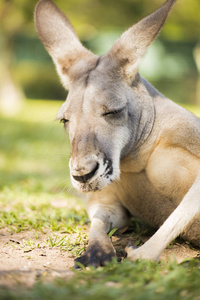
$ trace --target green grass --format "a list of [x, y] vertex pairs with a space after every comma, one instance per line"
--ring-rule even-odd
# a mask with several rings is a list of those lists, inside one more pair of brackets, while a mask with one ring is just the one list
[[164, 263], [164, 262], [159, 263], [144, 261], [131, 263], [125, 259], [119, 266], [115, 261], [104, 268], [100, 268], [96, 270], [92, 269], [80, 271], [76, 271], [74, 276], [69, 281], [58, 280], [53, 283], [44, 284], [39, 282], [30, 290], [15, 289], [13, 292], [6, 289], [0, 289], [0, 299], [19, 299], [23, 300], [32, 299], [51, 299], [62, 300], [66, 299], [97, 300], [108, 299], [145, 300], [150, 299], [154, 300], [161, 299], [188, 299], [195, 300], [200, 299], [200, 287], [199, 283], [200, 277], [200, 263], [194, 260], [179, 265], [175, 262]]
[[[37, 241], [38, 232], [48, 229], [50, 233], [42, 243], [50, 247], [56, 247], [76, 255], [80, 254], [88, 241], [88, 237], [84, 230], [84, 226], [88, 225], [88, 218], [84, 208], [84, 203], [71, 187], [68, 168], [68, 159], [70, 151], [68, 139], [63, 130], [62, 126], [55, 121], [56, 113], [60, 106], [60, 102], [36, 101], [26, 101], [22, 112], [13, 118], [0, 117], [1, 136], [0, 141], [0, 228], [7, 228], [12, 232], [35, 230], [36, 240], [25, 240], [21, 246], [27, 251], [40, 246], [41, 241]], [[120, 265], [115, 261], [106, 267], [95, 270], [91, 268], [78, 271], [74, 271], [74, 276], [69, 281], [57, 280], [46, 284], [39, 279], [37, 284], [31, 289], [16, 287], [14, 290], [0, 287], [0, 299], [57, 299], [97, 300], [106, 299], [136, 299], [140, 300], [153, 299], [200, 299], [200, 261], [192, 259], [179, 265], [176, 261], [162, 262], [158, 263], [145, 261], [137, 261], [132, 263], [125, 259]], [[76, 240], [72, 243], [70, 233], [76, 233]], [[199, 110], [189, 107], [198, 114]]]
[[[53, 239], [56, 239], [56, 232], [65, 234], [77, 233], [83, 225], [88, 224], [88, 218], [84, 206], [84, 202], [78, 198], [76, 192], [72, 189], [69, 176], [68, 163], [68, 158], [70, 152], [68, 138], [59, 122], [55, 120], [57, 112], [61, 104], [60, 102], [46, 101], [29, 101], [24, 102], [23, 110], [16, 116], [12, 118], [6, 118], [2, 116], [0, 119], [1, 134], [0, 141], [0, 228], [7, 228], [12, 232], [17, 232], [34, 229], [36, 232], [43, 232], [47, 229], [55, 233], [47, 239], [49, 247], [53, 247]], [[62, 244], [56, 246], [67, 251], [71, 251], [72, 255], [78, 255], [83, 248], [80, 240], [81, 233], [80, 231], [74, 244], [70, 243], [69, 238], [65, 237]]]

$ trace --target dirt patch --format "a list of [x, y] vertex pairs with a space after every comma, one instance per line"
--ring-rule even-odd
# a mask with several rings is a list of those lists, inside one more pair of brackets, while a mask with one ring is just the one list
[[[50, 269], [54, 269], [65, 270], [73, 267], [73, 261], [74, 259], [71, 254], [66, 251], [61, 250], [57, 247], [49, 247], [46, 243], [50, 232], [43, 233], [39, 233], [36, 239], [35, 231], [25, 231], [17, 233], [11, 233], [6, 229], [2, 229], [0, 232], [0, 270], [8, 271], [11, 270], [19, 270], [23, 271], [39, 269], [43, 270]], [[62, 237], [61, 233], [56, 235]]]
[[[45, 282], [52, 281], [57, 278], [62, 278], [67, 280], [73, 276], [74, 272], [72, 271], [74, 264], [74, 256], [69, 252], [62, 250], [58, 247], [49, 247], [48, 242], [49, 236], [53, 233], [48, 231], [44, 233], [37, 233], [37, 238], [35, 230], [16, 233], [12, 233], [7, 229], [0, 229], [0, 286], [5, 286], [12, 288], [16, 285], [20, 285], [30, 287], [34, 285], [36, 281], [41, 280]], [[58, 236], [58, 239], [64, 236], [61, 234], [57, 233], [54, 235]], [[75, 238], [75, 234], [70, 234], [71, 238]]]
[[[177, 262], [180, 263], [190, 258], [200, 257], [200, 249], [195, 248], [191, 245], [186, 242], [177, 239], [177, 240], [168, 246], [163, 252], [160, 258], [160, 260], [162, 260], [167, 261], [168, 259], [172, 260], [176, 259]], [[126, 244], [137, 245], [138, 241], [139, 240], [141, 244], [146, 242], [150, 237], [149, 235], [145, 236], [146, 235], [142, 236], [136, 235], [132, 236], [128, 233], [129, 234], [118, 234], [118, 236], [112, 237], [114, 246], [117, 251], [117, 255], [118, 257], [123, 259], [125, 253], [124, 249], [128, 245]]]
[[[62, 278], [67, 280], [73, 276], [74, 257], [70, 251], [65, 251], [57, 247], [50, 247], [47, 242], [48, 237], [52, 232], [39, 233], [36, 238], [35, 231], [25, 231], [17, 233], [12, 233], [7, 229], [0, 229], [0, 286], [5, 286], [12, 287], [17, 284], [21, 284], [24, 286], [31, 287], [38, 279], [42, 279], [44, 281], [51, 281], [57, 278]], [[186, 259], [199, 256], [200, 250], [192, 248], [191, 246], [186, 243], [175, 242], [172, 246], [167, 247], [160, 258], [165, 260], [169, 258], [174, 259], [174, 255], [179, 263], [180, 262]], [[150, 237], [144, 236], [138, 236], [136, 235], [132, 236], [129, 232], [127, 233], [121, 232], [111, 238], [117, 251], [118, 260], [124, 259], [125, 254], [124, 250], [128, 242], [134, 244], [139, 238], [141, 242], [145, 242]], [[64, 235], [55, 233], [61, 238]], [[73, 240], [73, 234], [70, 234], [70, 238]]]

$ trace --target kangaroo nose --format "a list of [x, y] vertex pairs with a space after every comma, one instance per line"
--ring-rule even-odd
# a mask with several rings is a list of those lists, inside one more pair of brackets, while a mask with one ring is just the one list
[[75, 180], [82, 183], [85, 183], [91, 179], [95, 174], [99, 167], [99, 163], [97, 163], [96, 167], [90, 172], [84, 175], [80, 176], [76, 176], [72, 175]]

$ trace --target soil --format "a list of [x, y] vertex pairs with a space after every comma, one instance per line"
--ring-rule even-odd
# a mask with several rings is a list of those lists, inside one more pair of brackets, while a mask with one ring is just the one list
[[[39, 279], [46, 282], [52, 281], [56, 278], [62, 278], [67, 280], [74, 275], [73, 269], [74, 263], [74, 258], [71, 253], [56, 247], [50, 247], [44, 242], [52, 232], [39, 233], [36, 239], [35, 231], [24, 231], [17, 233], [12, 233], [7, 229], [0, 229], [0, 286], [6, 286], [12, 289], [17, 283], [30, 288]], [[199, 257], [200, 250], [192, 247], [188, 243], [182, 242], [176, 242], [165, 250], [160, 258], [166, 261], [169, 257], [174, 260], [174, 255], [179, 263], [189, 258], [195, 257]], [[138, 239], [142, 242], [145, 242], [150, 236], [141, 236], [135, 235], [133, 236], [125, 230], [120, 232], [115, 236], [112, 237], [112, 241], [117, 252], [118, 260], [124, 259], [125, 254], [124, 250], [128, 243], [134, 244]], [[30, 240], [30, 239], [38, 245], [38, 247], [32, 247], [24, 242]], [[73, 239], [73, 234], [69, 236]], [[61, 233], [60, 237], [64, 237]]]

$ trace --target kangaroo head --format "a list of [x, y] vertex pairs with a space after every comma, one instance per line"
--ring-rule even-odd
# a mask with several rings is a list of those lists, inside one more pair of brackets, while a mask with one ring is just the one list
[[57, 117], [62, 120], [69, 135], [71, 146], [70, 171], [73, 185], [81, 191], [85, 192], [101, 190], [114, 181], [119, 179], [120, 173], [120, 161], [142, 142], [147, 138], [152, 128], [154, 119], [154, 111], [151, 98], [143, 84], [138, 73], [139, 62], [147, 47], [155, 38], [163, 25], [172, 6], [176, 0], [169, 0], [159, 9], [130, 28], [116, 41], [111, 49], [106, 55], [98, 57], [83, 47], [67, 17], [61, 12], [51, 0], [40, 0], [36, 6], [35, 15], [35, 23], [39, 36], [47, 50], [52, 57], [63, 84], [69, 91], [67, 99], [60, 109]]

